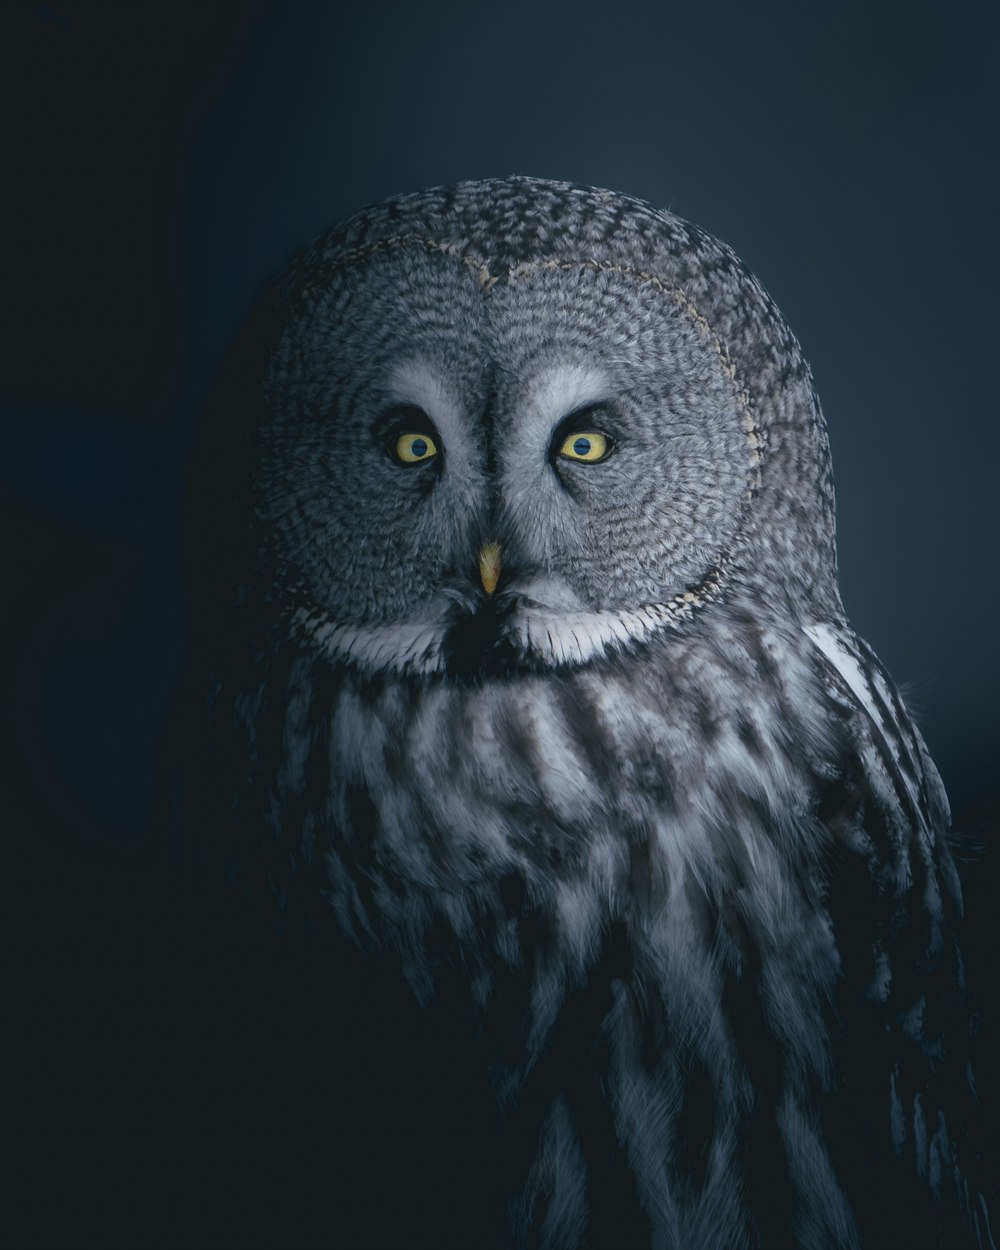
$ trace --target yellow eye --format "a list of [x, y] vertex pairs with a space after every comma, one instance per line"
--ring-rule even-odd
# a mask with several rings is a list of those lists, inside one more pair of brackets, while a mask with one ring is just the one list
[[412, 464], [431, 459], [437, 454], [437, 448], [432, 438], [424, 433], [407, 433], [400, 436], [395, 443], [395, 454], [400, 461], [407, 464]]
[[568, 459], [587, 462], [596, 462], [601, 460], [607, 455], [610, 448], [608, 440], [604, 435], [594, 432], [574, 432], [564, 439], [560, 448], [559, 454]]

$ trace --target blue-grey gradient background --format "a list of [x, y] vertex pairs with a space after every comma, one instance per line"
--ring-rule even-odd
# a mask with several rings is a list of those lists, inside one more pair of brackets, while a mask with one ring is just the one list
[[[149, 833], [160, 736], [186, 655], [179, 525], [185, 468], [207, 390], [227, 343], [264, 283], [296, 247], [366, 202], [430, 184], [518, 172], [610, 187], [670, 208], [730, 243], [775, 297], [809, 358], [829, 425], [838, 495], [841, 580], [847, 613], [909, 695], [963, 825], [988, 842], [998, 814], [997, 491], [1000, 440], [995, 381], [1000, 253], [995, 243], [998, 37], [990, 6], [947, 2], [697, 3], [686, 0], [488, 4], [375, 2], [368, 6], [299, 3], [105, 6], [87, 2], [11, 5], [2, 18], [6, 331], [2, 338], [0, 472], [3, 530], [4, 795], [14, 819], [6, 835], [23, 859], [20, 896], [42, 977], [78, 943], [98, 962], [129, 946], [154, 864]], [[965, 870], [974, 965], [986, 946], [998, 855], [991, 849]]]
[[[184, 455], [217, 360], [262, 285], [297, 246], [367, 201], [437, 182], [519, 172], [609, 186], [673, 209], [729, 242], [774, 294], [810, 360], [829, 424], [837, 480], [842, 591], [851, 618], [908, 693], [960, 812], [997, 793], [996, 504], [1000, 435], [993, 378], [1000, 265], [994, 244], [997, 38], [979, 11], [959, 5], [665, 3], [472, 5], [441, 0], [433, 5], [379, 3], [341, 15], [333, 5], [150, 7], [129, 16], [89, 4], [28, 6], [4, 51], [30, 86], [12, 110], [24, 168], [14, 170], [12, 329], [5, 342], [2, 477], [14, 505], [128, 547], [157, 527], [179, 494], [174, 468]], [[148, 745], [147, 725], [124, 735], [88, 691], [65, 688], [67, 703], [49, 730], [85, 754], [89, 735], [102, 735], [101, 761], [60, 760], [100, 823], [128, 838], [144, 820], [142, 783], [123, 783], [117, 764]], [[94, 683], [145, 705], [145, 682], [88, 666]]]

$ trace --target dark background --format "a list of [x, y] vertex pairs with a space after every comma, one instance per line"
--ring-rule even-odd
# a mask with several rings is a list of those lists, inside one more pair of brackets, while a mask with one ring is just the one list
[[[3, 812], [15, 1034], [28, 1042], [15, 1078], [26, 1098], [23, 1156], [54, 1179], [90, 1155], [89, 1175], [128, 1195], [122, 1160], [149, 1139], [148, 1097], [170, 1045], [150, 1051], [151, 1019], [169, 971], [170, 916], [151, 827], [161, 735], [187, 656], [180, 523], [185, 468], [207, 391], [225, 347], [258, 292], [294, 248], [366, 202], [434, 183], [519, 172], [611, 187], [668, 207], [729, 242], [773, 293], [809, 357], [829, 424], [838, 490], [842, 587], [848, 614], [907, 692], [950, 792], [958, 826], [986, 848], [962, 867], [969, 915], [968, 956], [983, 999], [984, 1037], [997, 1041], [991, 906], [1000, 873], [991, 840], [1000, 808], [997, 756], [997, 467], [1000, 457], [995, 380], [1000, 254], [994, 245], [1000, 43], [990, 7], [949, 3], [612, 3], [377, 3], [342, 13], [326, 4], [13, 4], [0, 17], [4, 240], [0, 450]], [[106, 1127], [116, 1143], [103, 1163], [90, 1152]], [[165, 1006], [158, 1030], [186, 1029], [199, 1013], [182, 1022]]]

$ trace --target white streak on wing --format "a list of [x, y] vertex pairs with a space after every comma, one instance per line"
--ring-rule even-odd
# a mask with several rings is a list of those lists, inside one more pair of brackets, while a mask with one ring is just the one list
[[886, 708], [892, 708], [894, 700], [887, 683], [877, 668], [873, 668], [871, 678], [861, 665], [838, 627], [830, 623], [822, 622], [803, 627], [804, 631], [845, 681], [858, 703], [864, 710], [895, 765], [912, 802], [914, 811], [922, 821], [925, 815], [925, 805], [920, 790], [920, 778], [926, 767], [922, 759], [904, 760], [904, 737], [906, 730], [892, 717], [887, 725], [884, 713], [876, 706], [875, 693], [879, 696]]
[[886, 727], [873, 699], [871, 687], [856, 658], [844, 645], [830, 624], [822, 622], [803, 627], [805, 632], [845, 681], [859, 703], [864, 709], [884, 740], [888, 743]]

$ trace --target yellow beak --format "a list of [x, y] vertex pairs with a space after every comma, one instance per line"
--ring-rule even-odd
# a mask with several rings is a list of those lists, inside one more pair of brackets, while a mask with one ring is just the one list
[[490, 543], [483, 546], [479, 554], [479, 570], [482, 583], [487, 595], [492, 595], [498, 582], [500, 570], [500, 545], [496, 543]]

